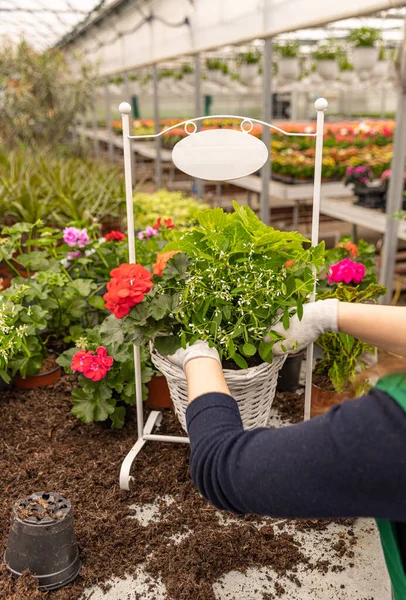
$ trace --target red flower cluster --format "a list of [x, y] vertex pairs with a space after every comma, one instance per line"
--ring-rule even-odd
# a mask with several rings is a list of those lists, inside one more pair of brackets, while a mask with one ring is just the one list
[[[171, 218], [167, 218], [169, 219], [163, 219], [164, 224], [165, 228], [169, 229], [173, 229], [176, 227], [175, 226]], [[153, 226], [154, 229], [159, 230], [162, 225], [162, 217], [159, 217], [156, 222]]]
[[108, 233], [105, 236], [106, 241], [122, 241], [126, 239], [126, 235], [119, 231], [118, 231], [113, 230]]
[[98, 381], [104, 378], [113, 364], [113, 358], [109, 356], [105, 347], [98, 347], [95, 355], [93, 351], [89, 351], [81, 350], [75, 353], [72, 359], [71, 368], [73, 371], [77, 371], [81, 373], [86, 377], [94, 381]]
[[107, 292], [103, 297], [106, 303], [105, 308], [114, 313], [115, 317], [120, 319], [127, 315], [132, 307], [143, 301], [144, 295], [153, 287], [152, 274], [142, 266], [138, 264], [122, 264], [117, 268], [113, 269], [110, 274], [112, 278], [107, 285]]

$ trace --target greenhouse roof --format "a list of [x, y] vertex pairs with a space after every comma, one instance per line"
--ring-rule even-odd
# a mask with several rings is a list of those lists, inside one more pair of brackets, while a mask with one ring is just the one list
[[83, 26], [85, 22], [92, 18], [111, 2], [111, 0], [0, 0], [0, 39], [6, 37], [14, 41], [24, 38], [34, 46], [40, 49], [53, 46], [68, 33], [72, 32], [78, 25]]

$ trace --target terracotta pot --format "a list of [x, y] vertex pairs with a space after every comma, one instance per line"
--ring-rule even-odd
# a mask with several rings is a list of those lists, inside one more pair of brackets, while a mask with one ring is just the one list
[[22, 376], [17, 375], [14, 380], [15, 386], [18, 389], [33, 389], [39, 387], [49, 386], [54, 384], [61, 376], [61, 368], [59, 365], [55, 365], [55, 367], [49, 371], [44, 373], [40, 373], [32, 376], [28, 376], [25, 378], [20, 377]]
[[338, 393], [334, 391], [330, 391], [324, 390], [312, 383], [312, 394], [311, 417], [315, 417], [325, 413], [333, 406], [340, 403], [349, 398], [349, 392]]
[[164, 376], [153, 375], [151, 381], [146, 384], [148, 389], [148, 395], [146, 403], [150, 408], [160, 410], [165, 409], [169, 409], [173, 408], [173, 404], [171, 399], [169, 390], [166, 379]]
[[0, 273], [0, 291], [9, 288], [11, 283], [11, 277], [8, 275]]

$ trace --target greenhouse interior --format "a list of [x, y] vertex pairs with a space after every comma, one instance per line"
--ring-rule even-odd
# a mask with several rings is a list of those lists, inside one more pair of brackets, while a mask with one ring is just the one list
[[398, 0], [342, 0], [340, 4], [307, 0], [4, 0], [0, 2], [0, 485], [0, 600], [406, 600], [406, 3]]

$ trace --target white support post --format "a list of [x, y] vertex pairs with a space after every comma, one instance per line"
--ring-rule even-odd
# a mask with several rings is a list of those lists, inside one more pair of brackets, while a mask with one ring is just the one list
[[113, 132], [112, 124], [111, 107], [111, 102], [109, 84], [106, 79], [104, 88], [105, 92], [106, 119], [107, 124], [108, 136], [108, 159], [110, 163], [113, 163], [114, 157]]
[[[196, 116], [201, 117], [203, 114], [202, 100], [201, 85], [201, 64], [200, 62], [201, 58], [200, 53], [196, 53], [194, 62], [195, 78], [195, 110]], [[204, 198], [204, 181], [201, 179], [196, 179], [195, 181], [197, 197], [200, 200]], [[199, 121], [198, 128], [198, 132], [201, 128], [201, 125]]]
[[[263, 109], [262, 118], [264, 122], [268, 122], [272, 121], [272, 69], [273, 41], [271, 37], [265, 40], [263, 64], [263, 96], [262, 100], [263, 104]], [[267, 226], [270, 222], [270, 202], [269, 193], [271, 177], [271, 159], [270, 156], [261, 170], [262, 186], [260, 200], [260, 218]], [[263, 126], [262, 140], [266, 147], [270, 150], [271, 142], [271, 132], [269, 127]]]
[[[322, 164], [323, 141], [324, 129], [324, 113], [328, 105], [327, 101], [320, 97], [315, 104], [317, 115], [316, 143], [315, 156], [314, 185], [312, 220], [312, 229], [311, 240], [312, 246], [317, 246], [319, 239], [320, 204], [321, 188]], [[306, 376], [305, 403], [304, 420], [310, 419], [311, 409], [312, 381], [313, 359], [313, 343], [307, 348], [306, 365]], [[316, 295], [316, 282], [315, 280], [314, 289], [309, 301], [314, 302]]]
[[[161, 128], [160, 126], [159, 103], [159, 92], [158, 69], [156, 63], [153, 66], [153, 112], [155, 127], [155, 134], [159, 133]], [[162, 188], [162, 172], [161, 149], [161, 138], [156, 136], [155, 143], [156, 156], [155, 161], [155, 181], [156, 189], [158, 190]]]

